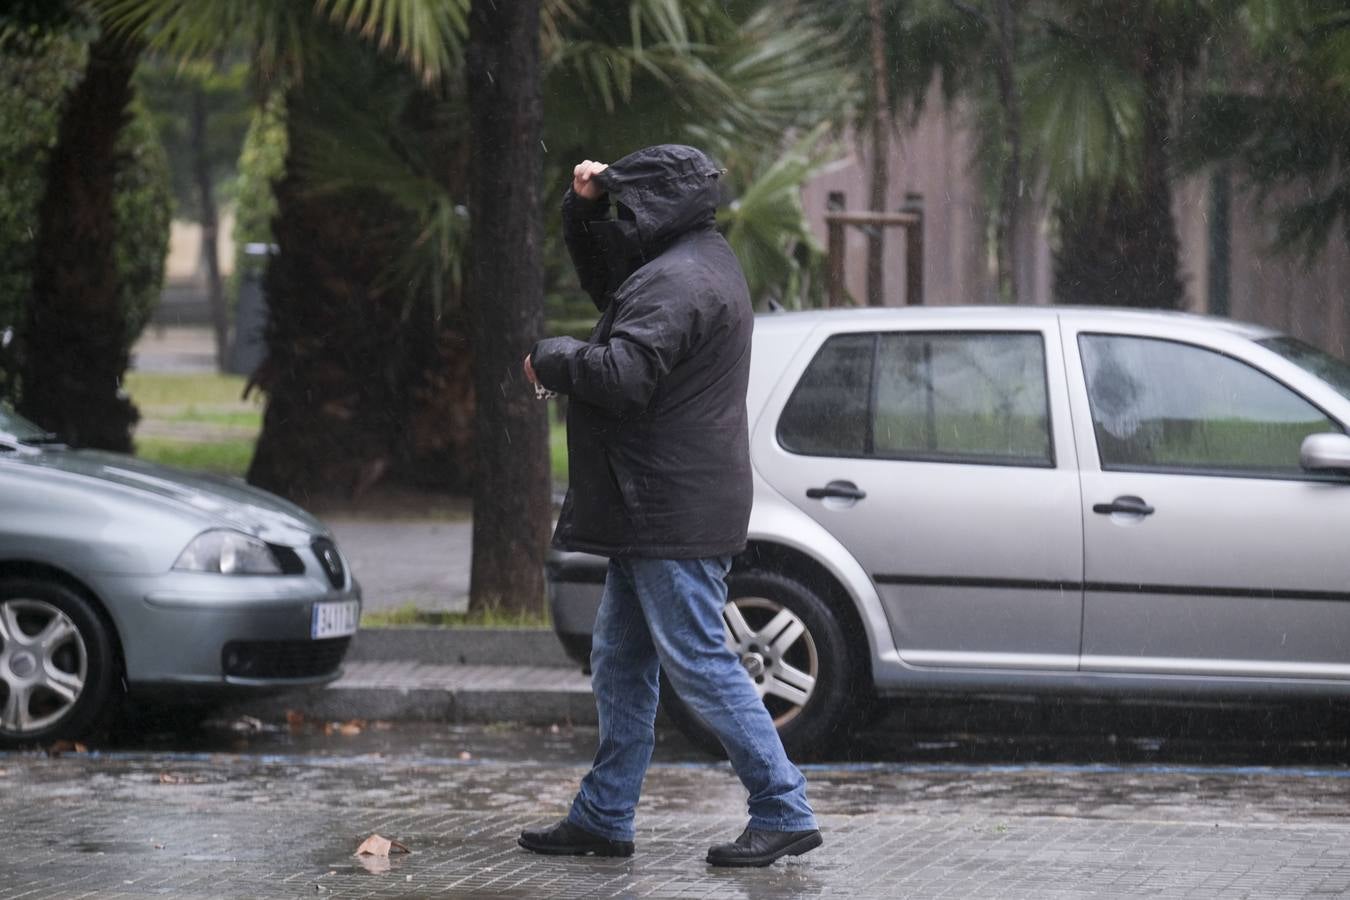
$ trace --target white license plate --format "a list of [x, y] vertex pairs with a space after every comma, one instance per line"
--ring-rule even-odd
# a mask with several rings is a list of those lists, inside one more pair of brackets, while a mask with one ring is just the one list
[[357, 631], [359, 619], [360, 605], [358, 601], [344, 601], [342, 602], [318, 603], [313, 605], [312, 620], [312, 639], [318, 639], [352, 635]]

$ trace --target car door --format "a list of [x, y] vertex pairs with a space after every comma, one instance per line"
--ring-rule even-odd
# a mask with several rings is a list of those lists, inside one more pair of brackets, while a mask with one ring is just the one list
[[1232, 338], [1172, 337], [1164, 331], [1131, 335], [1066, 321], [1064, 340], [1076, 421], [1080, 422], [1085, 581], [1082, 666], [1083, 670], [1174, 675], [1350, 678], [1350, 558], [1346, 553], [1350, 521], [1350, 487], [1299, 468], [1299, 447], [1306, 434], [1344, 430], [1320, 408], [1243, 356], [1242, 342]]
[[780, 389], [781, 414], [760, 426], [774, 429], [773, 441], [758, 441], [757, 469], [774, 488], [838, 539], [872, 577], [902, 660], [914, 666], [1072, 669], [1077, 667], [1081, 616], [1081, 534], [1080, 505], [1057, 328], [1048, 315], [1044, 327], [1027, 327], [1026, 317], [975, 327], [851, 332], [818, 337], [814, 355], [799, 377]]

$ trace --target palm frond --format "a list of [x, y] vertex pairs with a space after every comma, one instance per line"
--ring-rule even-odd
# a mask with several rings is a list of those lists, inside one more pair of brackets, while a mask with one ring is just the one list
[[316, 12], [346, 29], [374, 42], [382, 49], [393, 49], [428, 81], [434, 81], [459, 66], [466, 36], [469, 0], [314, 0]]
[[1023, 95], [1028, 151], [1038, 159], [1047, 191], [1052, 196], [1108, 190], [1119, 184], [1136, 185], [1140, 168], [1146, 100], [1144, 84], [1128, 67], [1101, 53], [1097, 46], [1068, 33], [1052, 33], [1025, 66]]
[[719, 224], [742, 265], [753, 298], [758, 305], [772, 298], [794, 308], [818, 302], [823, 290], [823, 251], [810, 229], [802, 203], [801, 187], [811, 176], [837, 155], [837, 148], [823, 140], [830, 126], [823, 122], [779, 154], [761, 154], [757, 171], [752, 172], [736, 200], [719, 213]]

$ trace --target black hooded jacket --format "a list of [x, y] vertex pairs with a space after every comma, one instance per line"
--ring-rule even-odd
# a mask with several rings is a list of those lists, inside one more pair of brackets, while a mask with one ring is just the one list
[[[681, 145], [663, 145], [634, 152], [595, 176], [609, 196], [590, 202], [568, 190], [563, 202], [564, 237], [583, 286], [602, 314], [587, 342], [563, 336], [538, 342], [531, 353], [538, 380], [546, 387], [568, 395], [569, 488], [554, 537], [555, 546], [613, 556], [684, 558], [733, 555], [745, 548], [752, 493], [746, 401], [753, 315], [745, 279], [732, 250], [713, 226], [719, 192], [716, 165], [699, 150]], [[609, 218], [611, 200], [618, 216]]]

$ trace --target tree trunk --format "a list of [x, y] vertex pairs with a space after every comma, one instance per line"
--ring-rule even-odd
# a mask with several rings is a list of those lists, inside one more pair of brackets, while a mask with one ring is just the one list
[[[868, 8], [872, 90], [871, 161], [869, 209], [874, 212], [885, 212], [889, 185], [888, 103], [882, 8], [882, 0], [869, 0]], [[885, 228], [878, 225], [868, 226], [867, 277], [867, 298], [869, 306], [885, 306], [884, 264], [885, 258]]]
[[[278, 251], [271, 259], [263, 282], [268, 302], [267, 357], [254, 378], [268, 397], [262, 428], [248, 474], [249, 482], [306, 504], [325, 497], [355, 497], [376, 483], [389, 480], [446, 490], [467, 490], [472, 456], [470, 424], [474, 400], [470, 384], [470, 356], [461, 331], [435, 315], [429, 302], [388, 290], [387, 266], [400, 251], [402, 211], [374, 190], [315, 193], [297, 175], [292, 158], [276, 188], [278, 210], [272, 224]], [[307, 107], [301, 86], [286, 96], [291, 147], [299, 147], [303, 133], [298, 127]]]
[[997, 0], [997, 15], [998, 57], [996, 77], [1003, 116], [1003, 145], [1004, 159], [1000, 176], [999, 204], [995, 226], [998, 295], [1001, 301], [1015, 304], [1019, 302], [1019, 264], [1016, 244], [1018, 236], [1021, 201], [1021, 112], [1015, 70], [1017, 55], [1016, 11], [1013, 0]]
[[1179, 243], [1172, 214], [1168, 159], [1169, 128], [1165, 76], [1159, 65], [1158, 37], [1146, 37], [1139, 67], [1146, 95], [1140, 171], [1137, 188], [1115, 185], [1102, 202], [1063, 203], [1057, 212], [1062, 242], [1055, 256], [1055, 295], [1059, 302], [1178, 310], [1184, 303], [1184, 290], [1179, 273]]
[[196, 185], [200, 207], [201, 251], [206, 273], [209, 306], [214, 330], [217, 369], [225, 372], [229, 342], [229, 321], [219, 264], [218, 245], [218, 217], [207, 145], [207, 116], [205, 92], [199, 84], [192, 90], [191, 143], [193, 158], [193, 175]]
[[20, 412], [73, 445], [127, 452], [132, 449], [131, 429], [140, 416], [120, 388], [128, 362], [126, 315], [119, 298], [113, 240], [115, 232], [114, 181], [119, 161], [114, 148], [127, 119], [138, 49], [105, 32], [90, 47], [84, 78], [69, 95], [62, 113], [57, 140], [49, 155], [45, 192], [39, 211], [32, 299], [24, 335]]
[[539, 40], [539, 0], [472, 0], [466, 57], [471, 128], [470, 179], [470, 225], [472, 245], [469, 272], [471, 331], [475, 351], [476, 443], [471, 609], [542, 610], [544, 601], [544, 556], [551, 516], [547, 443], [547, 405], [537, 401], [522, 372], [522, 360], [544, 330], [539, 187], [542, 160]]

